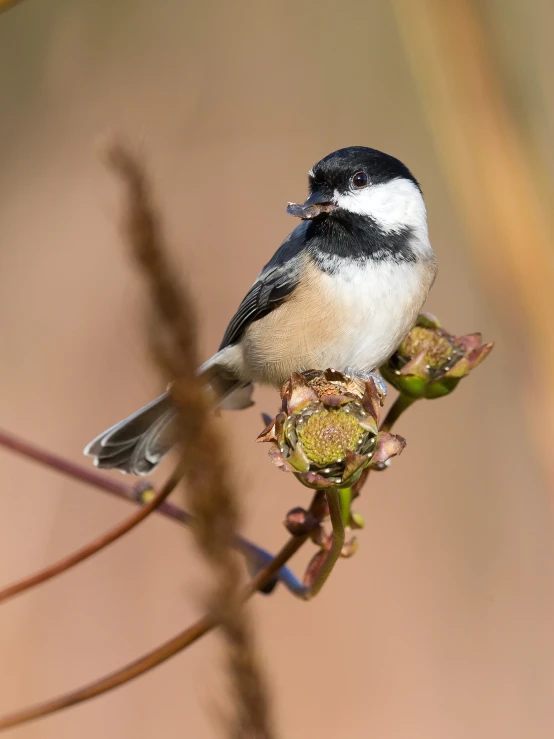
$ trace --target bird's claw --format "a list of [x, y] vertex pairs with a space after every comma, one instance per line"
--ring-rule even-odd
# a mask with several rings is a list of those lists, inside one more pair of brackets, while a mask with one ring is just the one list
[[345, 374], [351, 377], [358, 378], [365, 382], [373, 380], [379, 393], [385, 398], [387, 395], [387, 387], [385, 381], [379, 373], [375, 371], [370, 372], [357, 370], [351, 367], [347, 367], [344, 371]]

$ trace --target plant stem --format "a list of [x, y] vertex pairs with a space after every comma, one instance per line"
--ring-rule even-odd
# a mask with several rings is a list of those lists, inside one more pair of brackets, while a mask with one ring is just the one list
[[383, 422], [380, 427], [380, 431], [389, 432], [402, 413], [410, 407], [414, 403], [416, 399], [408, 397], [406, 394], [400, 393], [389, 410]]
[[352, 490], [351, 486], [346, 488], [339, 488], [338, 491], [341, 509], [341, 514], [343, 525], [346, 526], [349, 524], [351, 513], [352, 494]]
[[[148, 504], [146, 493], [152, 494], [151, 490], [141, 489], [141, 486], [132, 486], [111, 478], [106, 475], [67, 460], [59, 455], [49, 452], [30, 442], [19, 438], [0, 428], [0, 445], [25, 457], [78, 481], [135, 504]], [[263, 567], [273, 560], [273, 555], [244, 537], [235, 534], [234, 546], [253, 567]], [[195, 518], [185, 510], [165, 499], [155, 510], [159, 513], [186, 526], [191, 526]], [[296, 597], [302, 597], [305, 590], [304, 584], [285, 566], [276, 576]]]
[[10, 432], [0, 429], [0, 445], [37, 462], [83, 483], [88, 484], [125, 499], [136, 502], [137, 494], [134, 488], [122, 482], [117, 481], [93, 469], [73, 463], [59, 455], [47, 451], [32, 443], [17, 437]]
[[339, 492], [337, 488], [329, 488], [326, 493], [332, 527], [332, 544], [310, 588], [305, 591], [304, 600], [309, 600], [317, 595], [325, 583], [342, 551], [345, 539], [345, 534], [343, 522]]
[[[217, 620], [208, 613], [175, 637], [133, 662], [107, 676], [69, 693], [0, 718], [0, 731], [18, 726], [38, 718], [46, 716], [103, 694], [128, 682], [150, 670], [182, 651], [218, 625]], [[244, 590], [243, 597], [245, 601], [272, 579], [305, 542], [308, 534], [298, 537], [291, 537], [281, 550], [264, 569], [255, 576]]]
[[149, 503], [135, 512], [121, 523], [88, 544], [53, 564], [0, 590], [0, 603], [56, 576], [66, 571], [102, 550], [132, 530], [152, 513], [173, 491], [183, 476], [183, 463], [179, 462], [175, 470], [160, 491], [153, 496]]

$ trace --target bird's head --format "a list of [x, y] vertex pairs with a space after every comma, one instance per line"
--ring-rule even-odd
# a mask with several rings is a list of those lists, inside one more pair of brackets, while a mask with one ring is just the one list
[[367, 218], [381, 231], [385, 233], [410, 229], [426, 228], [426, 210], [419, 184], [406, 166], [396, 158], [374, 149], [360, 146], [353, 146], [338, 150], [321, 159], [309, 172], [309, 196], [303, 205], [289, 204], [287, 212], [303, 219], [312, 219], [322, 217], [346, 217], [350, 214]]

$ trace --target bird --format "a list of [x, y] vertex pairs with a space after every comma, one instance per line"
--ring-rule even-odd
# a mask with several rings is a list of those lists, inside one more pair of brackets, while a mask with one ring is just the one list
[[[304, 204], [288, 203], [287, 212], [301, 220], [263, 268], [229, 322], [217, 352], [199, 368], [198, 373], [219, 408], [240, 409], [250, 406], [254, 383], [278, 388], [295, 372], [332, 368], [364, 380], [374, 376], [386, 393], [383, 380], [375, 370], [393, 354], [413, 326], [434, 281], [438, 263], [428, 235], [426, 207], [419, 182], [399, 159], [373, 148], [352, 145], [325, 156], [308, 173], [309, 194]], [[114, 468], [136, 475], [149, 475], [174, 444], [171, 429], [175, 414], [169, 391], [93, 439], [84, 450], [99, 468]]]

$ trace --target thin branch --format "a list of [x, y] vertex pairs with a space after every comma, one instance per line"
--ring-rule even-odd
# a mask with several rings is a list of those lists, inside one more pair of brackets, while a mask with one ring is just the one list
[[0, 602], [4, 601], [54, 577], [68, 570], [104, 549], [132, 530], [152, 513], [173, 491], [183, 476], [183, 464], [180, 463], [160, 491], [154, 495], [148, 504], [138, 510], [125, 520], [88, 544], [53, 564], [19, 581], [0, 590]]
[[385, 432], [389, 432], [402, 414], [417, 400], [409, 397], [401, 392], [397, 397], [387, 413], [387, 414], [380, 427], [380, 431]]
[[[194, 624], [176, 636], [150, 652], [122, 668], [101, 679], [58, 697], [0, 718], [0, 731], [17, 726], [54, 713], [98, 696], [123, 685], [168, 660], [195, 642], [218, 625], [217, 618], [211, 615], [205, 615]], [[259, 572], [251, 581], [244, 591], [242, 598], [246, 600], [270, 582], [307, 539], [308, 535], [297, 537], [291, 537], [269, 565]]]
[[[45, 450], [33, 443], [17, 437], [10, 432], [0, 429], [0, 445], [17, 453], [26, 458], [31, 459], [47, 467], [85, 484], [91, 485], [122, 498], [136, 502], [137, 497], [134, 488], [122, 482], [117, 481], [104, 474], [98, 472], [91, 467], [86, 467], [74, 463], [57, 454]], [[159, 510], [163, 511], [165, 507], [161, 506]]]
[[[140, 485], [135, 487], [113, 479], [104, 474], [69, 461], [59, 455], [46, 451], [35, 444], [19, 438], [0, 428], [0, 446], [12, 450], [24, 457], [35, 461], [66, 476], [127, 501], [140, 505], [147, 502], [144, 488]], [[274, 555], [242, 536], [236, 534], [234, 542], [235, 549], [240, 552], [255, 570], [265, 566], [272, 560]], [[163, 501], [155, 511], [190, 528], [195, 519], [190, 513], [171, 502]], [[276, 576], [295, 596], [302, 597], [304, 590], [304, 586], [291, 570], [285, 567]]]

